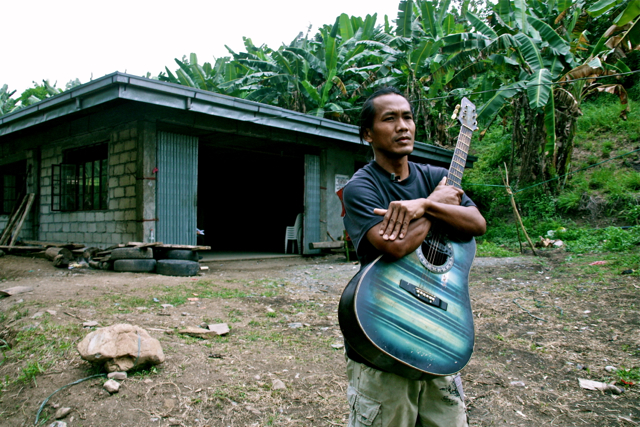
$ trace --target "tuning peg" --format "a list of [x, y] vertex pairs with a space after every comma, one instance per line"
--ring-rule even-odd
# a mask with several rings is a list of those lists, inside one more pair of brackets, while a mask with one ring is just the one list
[[458, 105], [456, 105], [455, 109], [451, 117], [452, 120], [454, 120], [456, 119], [458, 114], [461, 107], [459, 103]]

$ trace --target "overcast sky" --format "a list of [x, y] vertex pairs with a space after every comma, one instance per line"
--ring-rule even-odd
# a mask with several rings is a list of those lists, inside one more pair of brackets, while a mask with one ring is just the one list
[[391, 21], [397, 18], [398, 0], [274, 0], [270, 1], [248, 0], [185, 0], [169, 2], [141, 0], [82, 1], [76, 0], [7, 0], [2, 7], [2, 45], [0, 68], [0, 87], [4, 84], [17, 91], [15, 97], [38, 81], [46, 79], [63, 89], [68, 81], [77, 78], [83, 83], [117, 71], [143, 76], [149, 71], [154, 77], [167, 66], [173, 71], [178, 67], [174, 60], [195, 51], [200, 63], [212, 62], [214, 58], [228, 55], [225, 44], [237, 52], [244, 50], [242, 36], [250, 37], [256, 45], [266, 44], [275, 49], [283, 43], [288, 43], [312, 24], [312, 36], [323, 24], [332, 24], [340, 13], [364, 17], [368, 14], [378, 13], [377, 24], [383, 24], [385, 13]]

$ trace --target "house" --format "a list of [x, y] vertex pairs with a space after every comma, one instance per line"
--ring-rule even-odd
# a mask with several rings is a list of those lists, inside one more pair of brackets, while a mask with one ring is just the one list
[[[304, 213], [303, 229], [304, 253], [313, 254], [308, 244], [342, 236], [341, 204], [335, 192], [371, 155], [370, 148], [360, 142], [357, 127], [280, 108], [200, 90], [116, 72], [15, 112], [0, 117], [0, 229], [4, 228], [22, 190], [35, 194], [34, 204], [20, 234], [21, 239], [79, 243], [100, 247], [132, 241], [211, 246], [213, 250], [283, 252], [283, 235], [287, 226], [292, 226], [299, 213]], [[452, 159], [452, 151], [417, 142], [412, 160], [447, 166]], [[197, 236], [196, 229], [205, 230], [204, 236]], [[470, 155], [467, 167], [476, 159]]]

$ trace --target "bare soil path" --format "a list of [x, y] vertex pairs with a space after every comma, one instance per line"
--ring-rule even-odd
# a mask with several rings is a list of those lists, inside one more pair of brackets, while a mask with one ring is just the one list
[[[43, 259], [13, 256], [0, 257], [0, 290], [16, 286], [33, 286], [33, 291], [0, 300], [0, 426], [33, 426], [40, 404], [59, 388], [98, 372], [80, 358], [75, 347], [90, 330], [81, 328], [83, 321], [93, 320], [104, 326], [120, 323], [138, 324], [159, 340], [167, 358], [163, 365], [129, 375], [117, 394], [111, 395], [102, 388], [103, 378], [90, 379], [53, 395], [40, 416], [40, 425], [51, 425], [56, 407], [71, 407], [73, 412], [64, 419], [68, 426], [346, 426], [347, 414], [345, 365], [336, 307], [343, 287], [360, 267], [337, 256], [215, 263], [201, 277], [187, 278], [81, 269], [59, 270]], [[637, 385], [625, 385], [604, 367], [634, 368], [640, 367], [640, 343], [638, 303], [640, 276], [622, 275], [615, 267], [588, 265], [597, 258], [568, 258], [568, 254], [557, 252], [546, 258], [525, 257], [475, 260], [470, 280], [476, 331], [475, 355], [463, 373], [471, 426], [631, 426], [640, 424], [640, 395]], [[230, 335], [207, 341], [176, 334], [177, 327], [226, 322], [232, 327]], [[615, 380], [626, 392], [620, 395], [580, 389], [578, 378], [609, 382]], [[274, 390], [275, 380], [283, 381], [287, 389]]]

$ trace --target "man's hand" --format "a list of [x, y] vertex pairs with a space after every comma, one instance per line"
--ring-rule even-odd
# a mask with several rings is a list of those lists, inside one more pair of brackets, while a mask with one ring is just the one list
[[463, 190], [452, 185], [447, 185], [446, 183], [447, 177], [443, 177], [443, 178], [431, 194], [427, 198], [429, 201], [453, 205], [460, 205], [462, 196], [465, 192]]
[[383, 239], [392, 241], [398, 238], [403, 239], [406, 235], [410, 222], [415, 219], [423, 217], [425, 213], [425, 199], [415, 199], [417, 200], [399, 201], [390, 202], [388, 209], [374, 209], [374, 214], [385, 216], [379, 227], [379, 234]]

